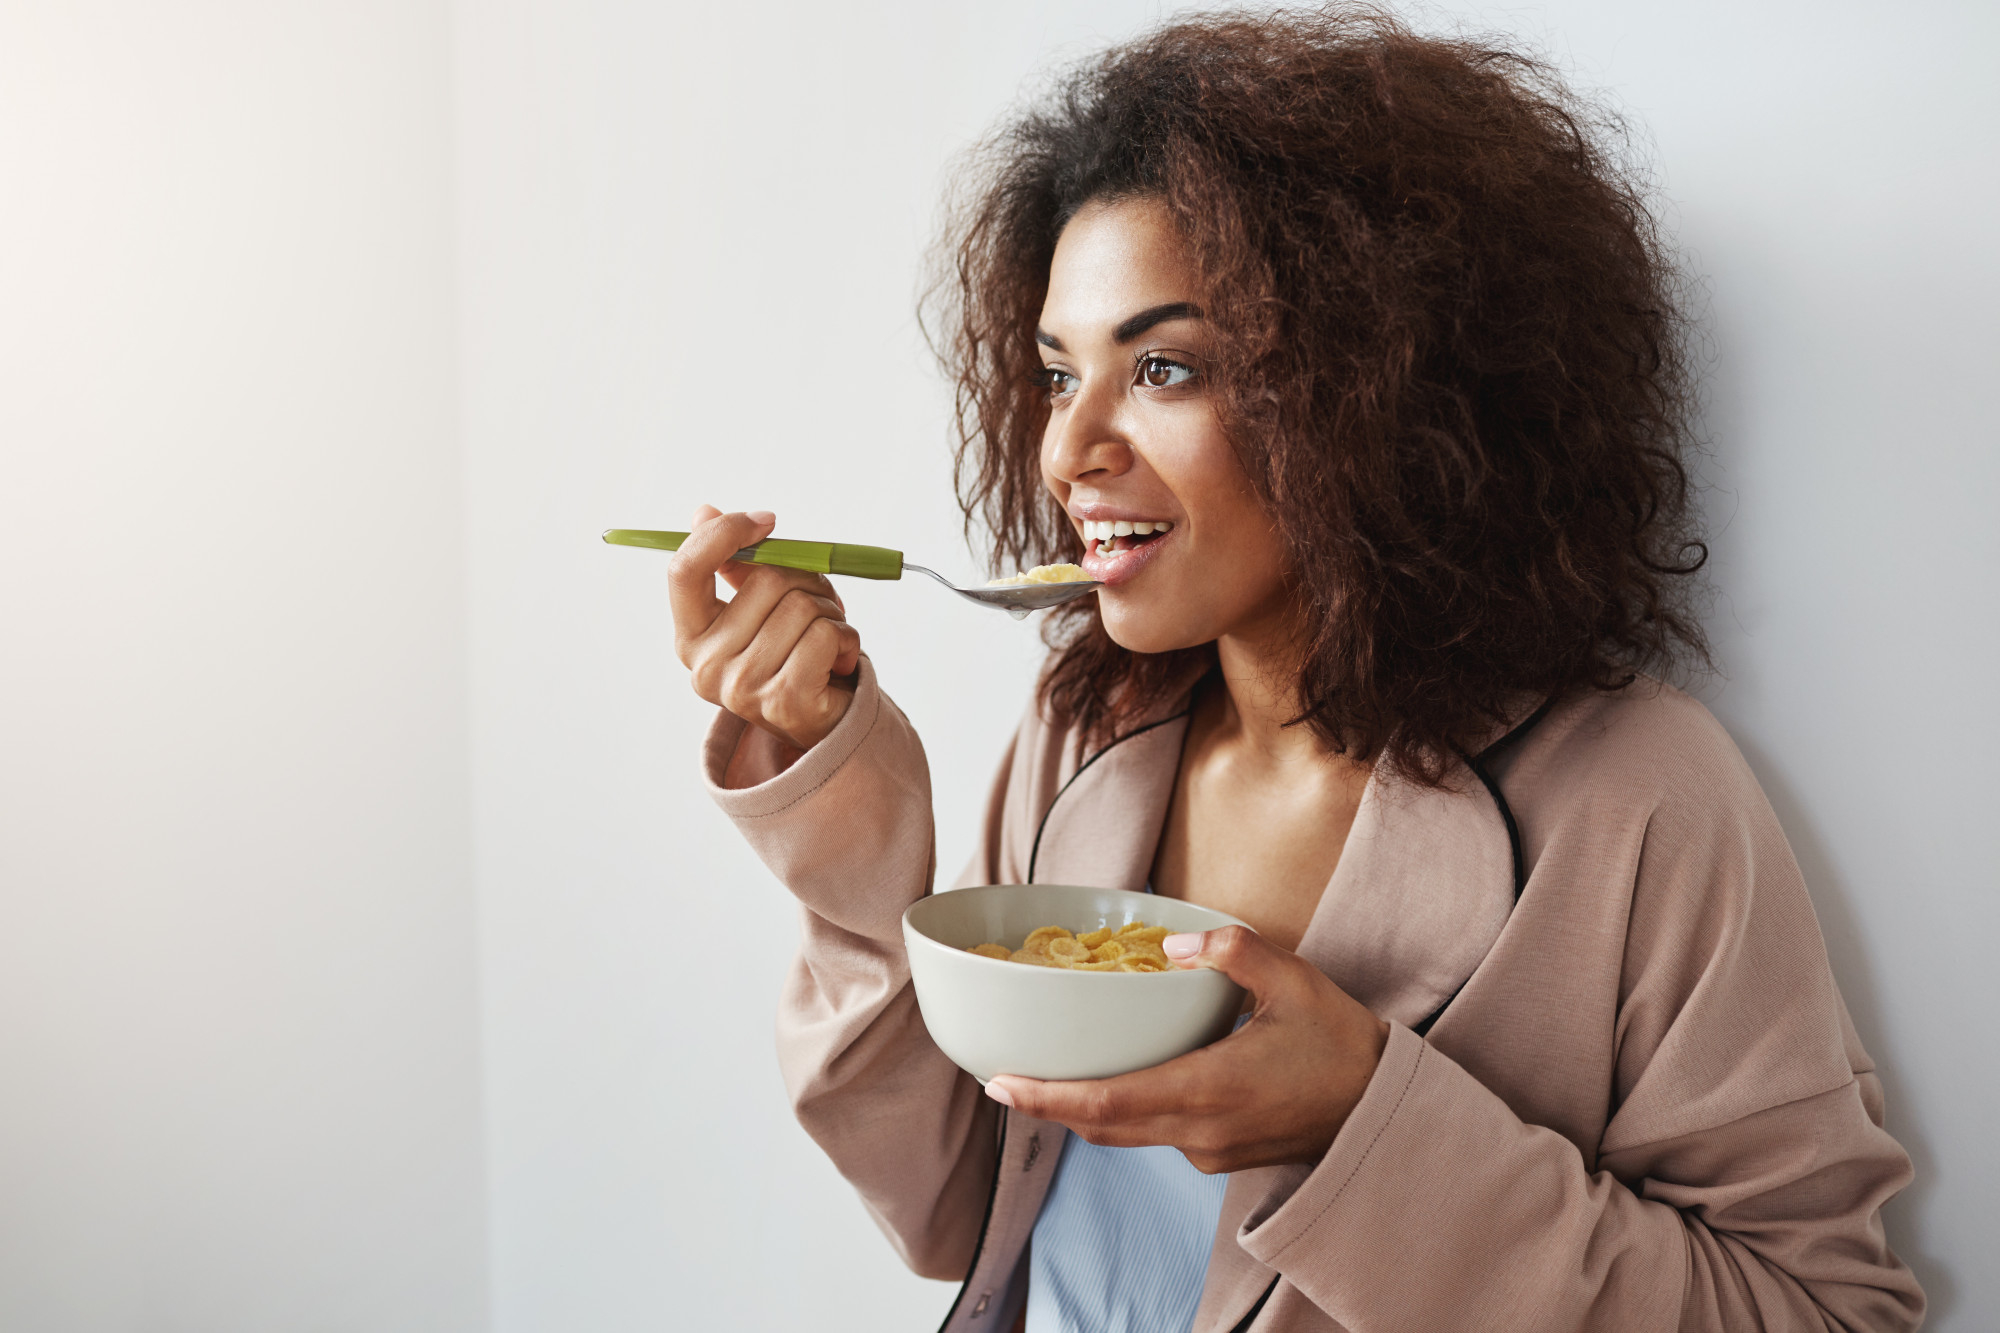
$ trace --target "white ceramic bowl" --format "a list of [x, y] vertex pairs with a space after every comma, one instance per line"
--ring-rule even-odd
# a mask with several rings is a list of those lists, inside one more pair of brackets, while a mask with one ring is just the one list
[[1146, 1068], [1208, 1044], [1230, 1033], [1242, 1002], [1243, 990], [1221, 973], [1206, 968], [1153, 974], [1081, 972], [1006, 962], [963, 952], [986, 941], [1018, 948], [1030, 930], [1056, 924], [1078, 933], [1139, 920], [1179, 933], [1243, 923], [1226, 914], [1168, 897], [1099, 888], [1052, 885], [999, 885], [944, 892], [917, 901], [903, 915], [903, 929], [918, 1002], [929, 1033], [947, 1056], [983, 1083], [1000, 1072], [1044, 1079], [1096, 1079]]

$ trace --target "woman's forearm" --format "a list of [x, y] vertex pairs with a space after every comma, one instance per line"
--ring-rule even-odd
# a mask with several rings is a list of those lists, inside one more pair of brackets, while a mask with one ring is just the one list
[[909, 981], [900, 923], [903, 910], [930, 890], [936, 865], [927, 759], [915, 730], [879, 687], [872, 665], [863, 659], [853, 706], [826, 739], [778, 764], [779, 749], [725, 714], [712, 729], [705, 762], [712, 795], [803, 908], [800, 952], [788, 977], [776, 1026], [780, 1064], [800, 1122], [853, 1184], [911, 1267], [928, 1277], [961, 1277], [976, 1242], [993, 1161], [996, 1115], [974, 1081], [941, 1055], [923, 1026]]
[[1568, 1138], [1526, 1122], [1461, 1067], [1406, 1030], [1397, 1027], [1370, 1090], [1326, 1158], [1293, 1192], [1253, 1209], [1239, 1234], [1244, 1248], [1348, 1327], [1556, 1330], [1903, 1330], [1918, 1324], [1924, 1304], [1912, 1276], [1884, 1244], [1877, 1210], [1908, 1179], [1908, 1160], [1866, 1115], [1853, 1083], [1676, 1140], [1634, 1147], [1605, 1157], [1593, 1172]]

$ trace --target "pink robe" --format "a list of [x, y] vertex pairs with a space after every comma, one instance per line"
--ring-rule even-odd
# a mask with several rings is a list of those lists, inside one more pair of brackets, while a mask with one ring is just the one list
[[[1439, 791], [1374, 780], [1298, 952], [1392, 1025], [1386, 1051], [1363, 1098], [1321, 1162], [1232, 1175], [1194, 1329], [1226, 1333], [1269, 1291], [1254, 1330], [1555, 1332], [1559, 1330], [1914, 1329], [1924, 1296], [1885, 1240], [1879, 1208], [1911, 1179], [1910, 1160], [1883, 1128], [1882, 1092], [1836, 988], [1801, 875], [1770, 806], [1730, 738], [1697, 701], [1644, 679], [1623, 692], [1568, 697], [1488, 766], [1516, 820], [1526, 888], [1515, 903], [1515, 847], [1496, 800], [1462, 764]], [[936, 864], [928, 771], [921, 743], [864, 658], [856, 699], [833, 734], [786, 769], [766, 736], [725, 712], [712, 726], [703, 760], [714, 798], [804, 907], [803, 940], [777, 1020], [780, 1063], [797, 1112], [915, 1272], [966, 1284], [945, 1326], [952, 1333], [1005, 1333], [1025, 1302], [1027, 1243], [1067, 1130], [1003, 1111], [927, 1037], [909, 980], [898, 918], [933, 885]], [[1142, 889], [1154, 859], [1185, 736], [1184, 700], [1119, 742], [1092, 750], [1030, 708], [993, 782], [977, 850], [958, 884], [1039, 882]], [[1425, 1037], [1410, 1029], [1451, 1000]]]

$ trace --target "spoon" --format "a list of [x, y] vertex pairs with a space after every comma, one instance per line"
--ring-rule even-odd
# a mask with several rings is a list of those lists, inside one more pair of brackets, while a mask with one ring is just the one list
[[[827, 574], [836, 574], [880, 580], [899, 580], [906, 570], [925, 574], [969, 601], [1007, 611], [1018, 620], [1032, 611], [1057, 606], [1102, 587], [1096, 580], [997, 587], [963, 588], [933, 570], [905, 560], [901, 552], [876, 546], [767, 539], [734, 552], [733, 560]], [[605, 543], [676, 551], [690, 534], [681, 532], [612, 529], [601, 534]]]

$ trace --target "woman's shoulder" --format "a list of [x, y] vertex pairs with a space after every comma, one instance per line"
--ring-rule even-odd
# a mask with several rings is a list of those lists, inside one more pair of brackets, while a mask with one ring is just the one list
[[[1701, 700], [1657, 680], [1642, 678], [1623, 689], [1567, 697], [1523, 744], [1504, 785], [1544, 892], [1569, 913], [1564, 938], [1573, 938], [1578, 917], [1594, 923], [1601, 939], [1616, 940], [1620, 1077], [1627, 1091], [1606, 1145], [1657, 1142], [1838, 1088], [1871, 1067], [1845, 1017], [1808, 889], [1776, 813], [1740, 748]], [[1730, 1075], [1689, 1096], [1719, 1069]]]
[[1543, 719], [1494, 763], [1511, 799], [1537, 805], [1587, 802], [1594, 807], [1620, 809], [1638, 816], [1740, 810], [1746, 801], [1763, 807], [1764, 797], [1752, 770], [1727, 730], [1705, 705], [1684, 690], [1642, 674], [1621, 689], [1580, 689], [1560, 699]]
[[1685, 921], [1760, 896], [1769, 911], [1811, 922], [1807, 893], [1780, 821], [1750, 765], [1722, 723], [1698, 699], [1673, 686], [1644, 676], [1621, 690], [1582, 692], [1565, 698], [1493, 770], [1517, 820], [1528, 862], [1567, 867], [1593, 866], [1628, 882], [1635, 922], [1654, 916]]

